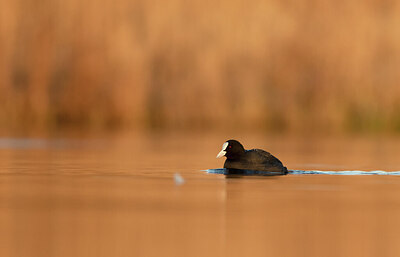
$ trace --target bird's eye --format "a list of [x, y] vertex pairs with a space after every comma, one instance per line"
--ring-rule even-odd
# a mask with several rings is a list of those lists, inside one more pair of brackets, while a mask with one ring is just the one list
[[233, 147], [230, 145], [229, 145], [228, 149], [229, 147], [229, 149]]

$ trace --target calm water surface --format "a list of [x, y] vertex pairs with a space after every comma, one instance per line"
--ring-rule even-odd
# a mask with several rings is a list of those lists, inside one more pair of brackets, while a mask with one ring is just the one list
[[[223, 175], [206, 173], [206, 169], [223, 167], [223, 160], [214, 158], [227, 137], [223, 135], [130, 134], [114, 136], [70, 137], [0, 138], [0, 256], [19, 256], [79, 256], [265, 256], [400, 256], [400, 176], [339, 176], [312, 174], [265, 177], [240, 177], [228, 178]], [[247, 146], [267, 149], [281, 159], [289, 169], [330, 171], [343, 170], [373, 170], [400, 171], [400, 138], [321, 138], [244, 136], [238, 138]], [[176, 184], [173, 176], [178, 173], [184, 180], [183, 184]]]

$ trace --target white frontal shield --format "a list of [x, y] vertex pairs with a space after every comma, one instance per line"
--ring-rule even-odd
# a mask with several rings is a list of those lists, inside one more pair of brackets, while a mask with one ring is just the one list
[[222, 146], [222, 150], [220, 151], [216, 157], [216, 158], [220, 158], [224, 156], [225, 156], [226, 152], [226, 148], [227, 148], [229, 143], [227, 142], [225, 142]]

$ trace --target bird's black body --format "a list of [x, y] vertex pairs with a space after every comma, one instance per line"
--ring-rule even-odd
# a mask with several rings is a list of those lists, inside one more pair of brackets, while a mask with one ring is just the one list
[[283, 165], [281, 161], [268, 152], [258, 149], [245, 150], [243, 146], [239, 142], [235, 140], [228, 140], [224, 145], [222, 150], [218, 156], [219, 157], [224, 156], [227, 158], [224, 164], [224, 168], [230, 169], [253, 170], [271, 172], [278, 172], [282, 174], [287, 174], [287, 168]]

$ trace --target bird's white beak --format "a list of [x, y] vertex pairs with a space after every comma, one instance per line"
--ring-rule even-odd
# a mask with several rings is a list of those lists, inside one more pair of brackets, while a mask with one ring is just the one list
[[216, 157], [216, 158], [220, 158], [224, 156], [225, 156], [226, 152], [225, 150], [221, 150]]
[[220, 151], [216, 157], [216, 158], [220, 158], [224, 156], [225, 156], [226, 152], [226, 148], [227, 148], [229, 143], [227, 142], [225, 142], [222, 146], [222, 150]]

